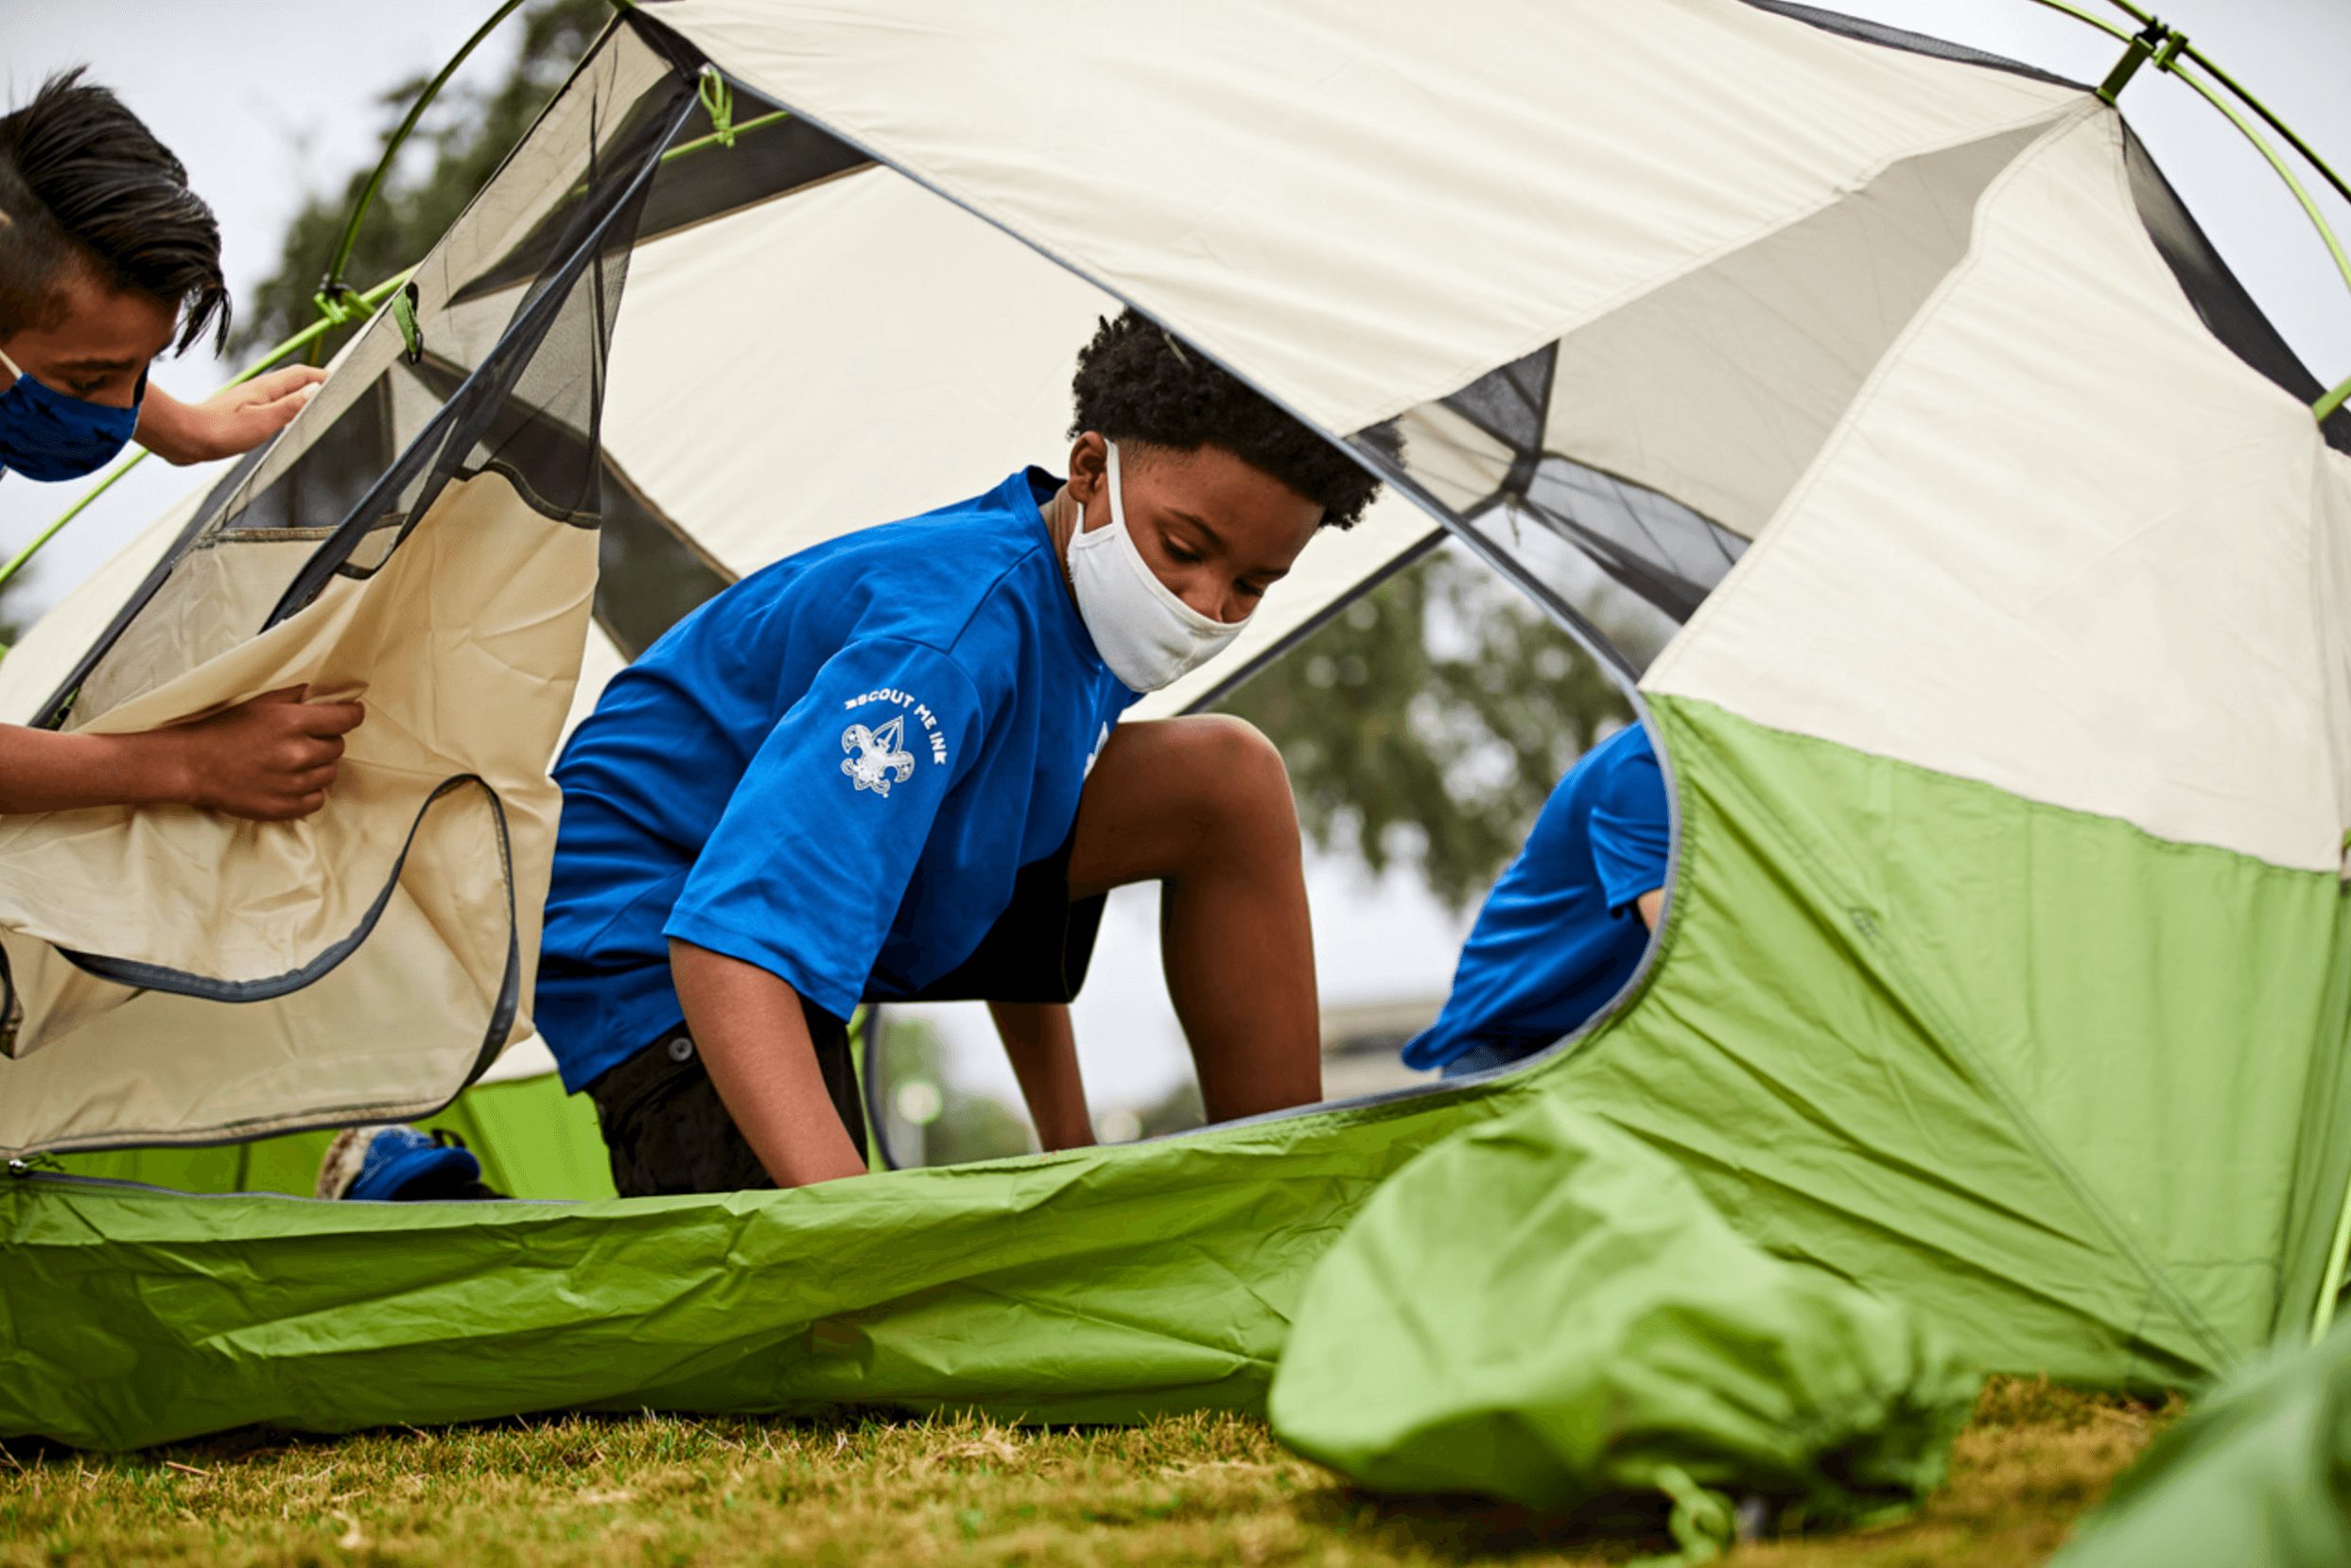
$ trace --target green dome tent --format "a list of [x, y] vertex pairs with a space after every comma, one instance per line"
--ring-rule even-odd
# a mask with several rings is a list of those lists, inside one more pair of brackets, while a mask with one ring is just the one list
[[[150, 724], [295, 681], [369, 685], [372, 711], [327, 811], [272, 833], [179, 812], [0, 823], [0, 940], [22, 1017], [0, 1066], [0, 1155], [201, 1145], [440, 1108], [504, 1058], [510, 1095], [531, 1092], [528, 987], [556, 805], [544, 770], [568, 713], [679, 611], [766, 559], [973, 488], [1057, 431], [1068, 355], [1096, 310], [1131, 301], [1332, 438], [1395, 420], [1405, 441], [1376, 518], [1313, 548], [1230, 658], [1147, 711], [1194, 705], [1444, 532], [1608, 649], [1559, 591], [1572, 553], [1687, 623], [1639, 686], [1678, 792], [1676, 873], [1662, 937], [1609, 1016], [1522, 1070], [1145, 1143], [721, 1198], [405, 1208], [179, 1193], [28, 1169], [0, 1186], [0, 1433], [136, 1445], [256, 1420], [318, 1430], [569, 1406], [793, 1410], [845, 1400], [1078, 1420], [1261, 1402], [1306, 1275], [1386, 1176], [1442, 1139], [1554, 1096], [1669, 1155], [1745, 1237], [1908, 1302], [1981, 1365], [2110, 1385], [2190, 1383], [2307, 1328], [2339, 1281], [2351, 1128], [2343, 855], [2351, 790], [2351, 423], [2259, 315], [2105, 97], [2020, 67], [1793, 7], [1716, 0], [1453, 6], [1437, 30], [1394, 15], [1241, 3], [1098, 12], [1080, 29], [1049, 7], [670, 0], [627, 12], [287, 435], [157, 529], [0, 666], [11, 715], [96, 727]], [[1458, 1224], [1504, 1228], [1465, 1193]]]

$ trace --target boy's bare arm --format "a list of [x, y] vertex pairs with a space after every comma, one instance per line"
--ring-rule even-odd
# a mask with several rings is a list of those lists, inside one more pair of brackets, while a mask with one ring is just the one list
[[357, 702], [305, 703], [300, 688], [288, 688], [189, 723], [129, 735], [70, 734], [0, 725], [0, 813], [31, 813], [120, 805], [187, 804], [253, 820], [289, 820], [317, 810], [336, 775], [346, 734], [362, 721], [364, 710]]
[[322, 368], [304, 365], [282, 368], [222, 391], [198, 404], [183, 404], [160, 388], [150, 384], [141, 404], [135, 436], [142, 445], [170, 463], [182, 465], [241, 455], [284, 429], [308, 401], [327, 375]]
[[798, 994], [787, 981], [757, 966], [672, 938], [670, 949], [673, 981], [697, 1049], [726, 1109], [777, 1186], [792, 1187], [865, 1174], [866, 1168], [832, 1104], [810, 1037]]

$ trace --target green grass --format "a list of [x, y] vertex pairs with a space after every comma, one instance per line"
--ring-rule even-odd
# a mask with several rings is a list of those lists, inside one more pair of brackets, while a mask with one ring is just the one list
[[[1590, 1541], [1570, 1524], [1473, 1504], [1375, 1501], [1280, 1449], [1257, 1421], [1193, 1416], [1130, 1429], [1025, 1431], [967, 1418], [819, 1423], [647, 1417], [563, 1417], [425, 1432], [393, 1428], [329, 1441], [255, 1433], [114, 1458], [18, 1445], [0, 1452], [0, 1565], [195, 1560], [210, 1563], [701, 1563], [1078, 1564], [1137, 1562], [1407, 1564], [1504, 1558], [1525, 1563], [1620, 1562], [1666, 1547], [1663, 1541]], [[1864, 1534], [1766, 1543], [1733, 1554], [1740, 1565], [2011, 1565], [2039, 1561], [2175, 1411], [2005, 1379], [1990, 1385], [1956, 1453], [1951, 1483], [1911, 1522]]]

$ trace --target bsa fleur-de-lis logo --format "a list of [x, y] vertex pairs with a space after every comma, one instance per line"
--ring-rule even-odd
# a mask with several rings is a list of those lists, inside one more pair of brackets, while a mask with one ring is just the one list
[[904, 720], [895, 716], [875, 731], [861, 723], [851, 723], [842, 737], [843, 751], [851, 754], [841, 762], [841, 771], [851, 778], [856, 791], [871, 791], [886, 799], [893, 782], [904, 783], [914, 772], [915, 758], [901, 746]]

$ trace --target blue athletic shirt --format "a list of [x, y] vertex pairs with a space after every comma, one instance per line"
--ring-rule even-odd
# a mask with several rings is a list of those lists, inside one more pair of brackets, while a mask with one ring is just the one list
[[1670, 858], [1670, 807], [1663, 774], [1645, 731], [1636, 723], [1593, 747], [1556, 787], [1541, 812], [1525, 845], [1489, 894], [1463, 949], [1448, 1000], [1436, 1023], [1405, 1044], [1402, 1059], [1417, 1069], [1441, 1068], [1474, 1048], [1510, 1058], [1531, 1054], [1576, 1029], [1609, 1001], [1635, 972], [1650, 934], [1634, 906], [1640, 897], [1665, 884]]
[[668, 966], [670, 936], [772, 971], [819, 1008], [845, 1018], [861, 999], [904, 997], [966, 959], [1010, 900], [1019, 867], [1055, 852], [1071, 828], [1086, 772], [1134, 694], [1106, 669], [1080, 618], [1039, 510], [1060, 481], [1034, 467], [970, 500], [823, 543], [745, 578], [699, 607], [613, 679], [555, 765], [564, 798], [536, 993], [536, 1021], [573, 1091], [684, 1021]]

